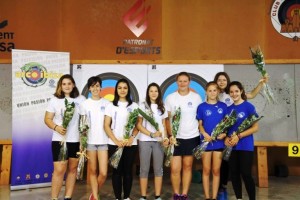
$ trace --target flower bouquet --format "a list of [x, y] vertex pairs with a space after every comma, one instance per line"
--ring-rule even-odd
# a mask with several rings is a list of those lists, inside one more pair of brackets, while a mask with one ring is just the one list
[[[225, 116], [223, 120], [216, 125], [211, 134], [212, 140], [213, 141], [215, 141], [218, 136], [222, 133], [225, 133], [227, 129], [231, 127], [236, 121], [236, 114], [235, 110], [232, 110], [230, 114]], [[193, 149], [193, 154], [195, 157], [195, 158], [199, 160], [202, 156], [206, 149], [209, 143], [208, 141], [204, 140], [203, 139], [202, 143]]]
[[[69, 103], [67, 99], [65, 99], [65, 108], [66, 108], [63, 115], [63, 121], [62, 126], [66, 129], [68, 126], [73, 117], [75, 110], [75, 102]], [[66, 137], [65, 135], [63, 141], [61, 141], [61, 146], [58, 158], [59, 161], [65, 161], [67, 158], [67, 150], [66, 141]]]
[[[233, 135], [238, 135], [242, 132], [243, 132], [251, 127], [254, 123], [258, 121], [262, 118], [264, 117], [262, 116], [258, 117], [257, 118], [255, 114], [253, 114], [251, 115], [244, 120], [239, 126], [236, 132], [233, 133]], [[223, 160], [224, 160], [228, 161], [230, 157], [231, 153], [233, 147], [229, 146], [226, 146], [226, 147], [223, 152]]]
[[80, 117], [79, 124], [80, 142], [80, 151], [76, 153], [79, 158], [79, 162], [77, 168], [77, 174], [76, 176], [77, 180], [82, 180], [83, 178], [83, 172], [85, 164], [85, 162], [88, 158], [87, 154], [86, 154], [88, 135], [89, 126], [88, 124], [87, 115], [81, 115]]
[[[256, 65], [257, 71], [259, 71], [263, 77], [264, 77], [268, 76], [267, 71], [266, 73], [264, 58], [263, 54], [259, 46], [255, 48], [250, 48], [250, 50], [253, 60], [254, 64]], [[272, 91], [270, 87], [267, 83], [264, 83], [264, 87], [263, 91], [264, 95], [269, 103], [271, 103], [271, 101], [274, 105], [275, 101], [274, 96]]]
[[165, 162], [165, 166], [168, 167], [170, 166], [171, 159], [173, 155], [174, 150], [174, 146], [177, 145], [178, 145], [176, 139], [176, 138], [178, 131], [180, 123], [181, 115], [181, 109], [179, 106], [175, 111], [173, 116], [172, 119], [172, 135], [175, 140], [175, 142], [174, 144], [170, 144], [167, 148], [165, 148], [166, 159]]
[[[132, 130], [135, 126], [137, 121], [138, 115], [139, 114], [138, 109], [134, 109], [133, 111], [129, 113], [128, 119], [126, 124], [125, 127], [125, 132], [123, 136], [123, 139], [125, 142], [129, 140], [130, 136], [131, 129]], [[123, 149], [123, 147], [118, 147], [116, 151], [109, 159], [109, 163], [113, 168], [117, 169], [120, 160], [122, 155]]]

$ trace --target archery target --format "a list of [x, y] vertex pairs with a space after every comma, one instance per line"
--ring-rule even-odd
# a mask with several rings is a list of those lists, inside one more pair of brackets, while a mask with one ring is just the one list
[[149, 83], [154, 82], [160, 85], [163, 97], [163, 101], [170, 94], [174, 92], [178, 89], [176, 82], [176, 77], [178, 73], [183, 71], [187, 72], [191, 76], [190, 89], [195, 92], [199, 94], [203, 101], [205, 101], [205, 87], [208, 81], [212, 81], [214, 77], [217, 72], [224, 71], [224, 65], [152, 65], [148, 67]]
[[87, 80], [92, 76], [99, 76], [102, 80], [102, 86], [101, 91], [99, 95], [102, 97], [112, 101], [114, 97], [114, 92], [116, 83], [119, 79], [124, 78], [128, 80], [130, 86], [131, 96], [133, 101], [138, 103], [140, 101], [144, 98], [144, 94], [146, 90], [147, 84], [147, 65], [91, 65], [83, 64], [85, 65], [77, 64], [79, 65], [73, 64], [73, 75], [76, 82], [77, 87], [81, 92], [81, 94], [89, 98], [91, 95], [87, 87]]

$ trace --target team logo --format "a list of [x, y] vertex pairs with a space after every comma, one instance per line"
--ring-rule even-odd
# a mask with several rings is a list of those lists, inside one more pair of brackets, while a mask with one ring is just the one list
[[291, 38], [295, 41], [297, 41], [300, 36], [300, 4], [298, 0], [275, 0], [272, 6], [271, 11], [271, 20], [274, 27], [277, 31], [277, 32], [286, 37]]
[[133, 6], [124, 14], [123, 19], [124, 24], [133, 32], [136, 37], [138, 37], [144, 33], [148, 26], [148, 22], [147, 15], [149, 12], [151, 8], [151, 6], [146, 6], [145, 4], [145, 0], [137, 0]]
[[212, 114], [211, 110], [206, 110], [205, 113], [206, 116], [210, 116]]
[[[188, 74], [191, 76], [190, 87], [190, 89], [194, 92], [199, 94], [204, 102], [205, 99], [205, 87], [207, 83], [207, 81], [203, 78], [195, 74], [191, 73]], [[175, 74], [166, 79], [161, 85], [160, 87], [162, 92], [163, 100], [165, 100], [168, 95], [178, 90], [178, 87], [176, 82], [176, 78], [177, 74]]]
[[239, 117], [237, 118], [242, 118], [246, 115], [245, 114], [244, 112], [240, 112], [240, 114], [239, 112], [237, 116]]
[[223, 113], [223, 109], [221, 108], [219, 108], [218, 111], [219, 114], [222, 114]]
[[[112, 73], [105, 73], [97, 75], [97, 76], [101, 78], [102, 82], [102, 87], [100, 92], [99, 95], [104, 98], [110, 101], [113, 101], [114, 97], [115, 88], [116, 84], [119, 79], [124, 79], [128, 80], [130, 88], [131, 97], [132, 101], [137, 102], [139, 102], [139, 95], [137, 90], [134, 84], [126, 77], [120, 74], [110, 72]], [[92, 97], [91, 96], [91, 93], [90, 93], [88, 88], [86, 84], [81, 94], [88, 98]]]
[[16, 77], [20, 77], [26, 85], [33, 87], [37, 87], [43, 85], [47, 80], [47, 78], [45, 76], [47, 75], [47, 71], [45, 67], [40, 64], [36, 62], [26, 63], [22, 68], [21, 66], [21, 72], [18, 72], [16, 73]]

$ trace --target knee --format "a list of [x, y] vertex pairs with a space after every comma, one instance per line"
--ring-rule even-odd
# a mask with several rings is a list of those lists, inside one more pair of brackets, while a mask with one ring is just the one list
[[161, 167], [157, 168], [156, 169], [155, 167], [154, 172], [155, 177], [159, 177], [163, 176], [163, 168]]
[[217, 169], [213, 169], [212, 172], [213, 176], [220, 176], [220, 169], [219, 168]]
[[99, 172], [99, 179], [106, 179], [107, 177], [107, 172]]
[[208, 167], [203, 167], [203, 175], [210, 175], [210, 173], [211, 169]]

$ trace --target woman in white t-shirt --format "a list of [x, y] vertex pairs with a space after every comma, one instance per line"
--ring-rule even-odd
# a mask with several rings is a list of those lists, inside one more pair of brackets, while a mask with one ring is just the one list
[[131, 112], [138, 108], [138, 106], [134, 101], [132, 103], [129, 82], [125, 79], [119, 79], [115, 87], [115, 90], [113, 104], [108, 105], [105, 111], [105, 118], [104, 125], [105, 131], [109, 138], [108, 143], [109, 157], [116, 151], [118, 147], [124, 147], [123, 152], [117, 169], [113, 168], [112, 181], [113, 188], [116, 199], [122, 199], [122, 191], [123, 193], [123, 200], [130, 200], [130, 194], [133, 180], [132, 171], [133, 164], [136, 156], [137, 148], [137, 144], [136, 137], [139, 131], [135, 128], [132, 130], [130, 138], [125, 141], [123, 136], [125, 131], [124, 128], [127, 123], [127, 120], [130, 112]]
[[163, 104], [161, 91], [159, 87], [156, 83], [151, 83], [148, 87], [146, 93], [146, 101], [141, 104], [140, 109], [153, 118], [158, 125], [158, 130], [145, 119], [140, 115], [138, 119], [137, 127], [142, 134], [139, 135], [139, 146], [140, 168], [140, 178], [141, 196], [140, 200], [146, 199], [147, 191], [149, 168], [150, 170], [151, 154], [153, 158], [154, 183], [155, 187], [155, 200], [162, 200], [160, 199], [162, 185], [163, 167], [164, 152], [163, 149], [162, 142], [165, 141], [164, 145], [167, 146], [168, 144], [168, 139], [165, 139], [166, 134], [165, 133], [166, 128], [165, 125], [165, 120], [168, 116], [167, 112]]
[[[180, 72], [176, 78], [176, 82], [179, 90], [167, 96], [165, 103], [166, 108], [168, 112], [168, 120], [166, 120], [168, 134], [170, 137], [170, 144], [174, 139], [172, 135], [170, 123], [175, 112], [179, 107], [181, 110], [181, 114], [180, 123], [178, 131], [176, 138], [178, 145], [175, 145], [173, 156], [171, 160], [171, 180], [174, 194], [173, 197], [174, 200], [183, 200], [188, 199], [188, 192], [191, 181], [192, 175], [193, 156], [192, 152], [195, 147], [200, 144], [200, 140], [198, 126], [198, 122], [196, 118], [197, 109], [198, 105], [202, 102], [201, 97], [196, 93], [190, 90], [189, 86], [191, 78], [187, 72]], [[180, 193], [180, 186], [182, 183], [182, 193]]]
[[[46, 125], [51, 129], [53, 129], [52, 146], [52, 153], [53, 157], [54, 169], [52, 177], [52, 186], [51, 195], [53, 200], [58, 199], [59, 193], [61, 189], [63, 182], [65, 174], [67, 171], [65, 196], [65, 200], [70, 200], [72, 196], [76, 180], [76, 174], [78, 162], [78, 159], [76, 154], [79, 150], [79, 134], [78, 130], [79, 112], [79, 104], [85, 100], [85, 97], [81, 96], [77, 88], [74, 80], [72, 76], [68, 74], [61, 77], [58, 81], [56, 91], [53, 98], [50, 101], [47, 108], [44, 119]], [[69, 103], [74, 102], [75, 104], [75, 111], [71, 120], [67, 128], [62, 127], [63, 120], [63, 116], [66, 109], [65, 104], [65, 98]], [[62, 142], [62, 141], [66, 141], [67, 147], [67, 157], [65, 161], [59, 161], [59, 154]]]
[[[108, 151], [108, 138], [104, 130], [104, 116], [106, 107], [111, 103], [107, 100], [100, 97], [100, 93], [102, 85], [102, 81], [100, 77], [94, 76], [89, 78], [87, 82], [87, 86], [91, 94], [91, 98], [84, 101], [80, 106], [80, 114], [82, 119], [86, 119], [87, 123], [89, 127], [88, 134], [87, 147], [88, 163], [90, 183], [92, 192], [88, 200], [100, 200], [99, 193], [100, 189], [104, 183], [106, 179], [107, 175]], [[97, 174], [97, 167], [99, 170], [99, 174]], [[83, 122], [84, 124], [84, 120], [80, 120]]]

